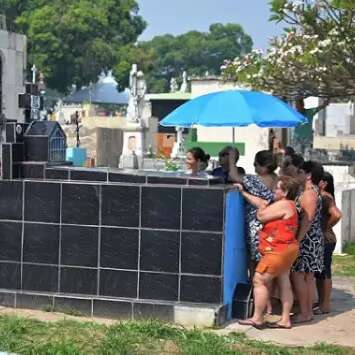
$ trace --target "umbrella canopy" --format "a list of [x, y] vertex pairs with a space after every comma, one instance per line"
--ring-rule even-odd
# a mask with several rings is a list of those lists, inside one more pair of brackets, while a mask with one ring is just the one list
[[222, 126], [228, 127], [247, 126], [251, 124], [255, 124], [261, 127], [284, 127], [282, 128], [292, 127], [307, 121], [305, 117], [281, 100], [271, 95], [256, 91], [238, 90], [230, 90], [228, 91], [215, 92], [206, 95], [200, 96], [180, 106], [164, 118], [160, 123], [163, 126], [169, 126], [190, 127], [196, 125], [215, 127]]

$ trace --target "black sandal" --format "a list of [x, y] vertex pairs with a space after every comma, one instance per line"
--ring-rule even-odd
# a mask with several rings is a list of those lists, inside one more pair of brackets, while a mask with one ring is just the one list
[[261, 330], [265, 329], [266, 326], [265, 323], [261, 323], [261, 324], [256, 323], [253, 321], [249, 319], [245, 320], [240, 320], [237, 322], [241, 325], [246, 325], [251, 326], [259, 330]]
[[279, 322], [274, 322], [272, 323], [268, 323], [266, 324], [267, 328], [276, 329], [290, 329], [293, 327], [291, 326], [287, 326], [277, 323]]

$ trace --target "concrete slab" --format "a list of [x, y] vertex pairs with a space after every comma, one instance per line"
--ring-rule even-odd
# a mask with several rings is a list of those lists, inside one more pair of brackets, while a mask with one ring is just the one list
[[315, 316], [313, 321], [307, 324], [298, 325], [289, 330], [279, 329], [271, 329], [257, 330], [252, 327], [239, 325], [237, 322], [233, 322], [217, 332], [221, 334], [226, 334], [230, 332], [245, 332], [248, 337], [259, 340], [265, 341], [269, 341], [285, 345], [308, 346], [323, 342], [330, 344], [335, 344], [344, 346], [355, 347], [355, 339], [354, 335], [355, 321], [355, 278], [343, 278], [335, 277], [333, 281], [333, 312], [327, 315]]

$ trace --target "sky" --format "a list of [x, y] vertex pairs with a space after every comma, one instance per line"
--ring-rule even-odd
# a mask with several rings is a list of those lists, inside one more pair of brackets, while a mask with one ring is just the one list
[[136, 0], [140, 8], [140, 14], [148, 23], [147, 28], [139, 38], [139, 40], [148, 40], [157, 35], [162, 35], [168, 33], [175, 35], [184, 33], [191, 30], [208, 31], [209, 25], [213, 23], [238, 23], [243, 26], [244, 31], [252, 37], [254, 44], [254, 48], [265, 50], [268, 46], [268, 38], [281, 34], [283, 25], [268, 21], [270, 14], [268, 0]]

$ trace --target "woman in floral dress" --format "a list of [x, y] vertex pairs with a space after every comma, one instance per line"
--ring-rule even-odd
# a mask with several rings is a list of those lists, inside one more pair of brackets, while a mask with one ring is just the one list
[[298, 231], [297, 238], [300, 243], [300, 254], [293, 266], [292, 279], [297, 298], [300, 306], [300, 313], [293, 318], [293, 323], [303, 323], [312, 320], [313, 316], [313, 306], [315, 285], [314, 272], [322, 272], [324, 265], [324, 240], [321, 225], [322, 200], [319, 192], [318, 185], [322, 177], [324, 170], [320, 163], [309, 161], [303, 164], [304, 178], [303, 190], [296, 201], [300, 218], [300, 226]]
[[[274, 197], [273, 191], [277, 182], [277, 176], [274, 171], [277, 169], [277, 163], [275, 157], [271, 151], [264, 150], [256, 153], [254, 163], [255, 171], [256, 175], [245, 175], [242, 177], [237, 175], [237, 171], [233, 177], [233, 168], [231, 165], [230, 172], [231, 178], [236, 182], [242, 183], [246, 192], [262, 199], [267, 205], [273, 201]], [[250, 276], [253, 277], [256, 264], [260, 257], [258, 250], [258, 233], [262, 228], [262, 224], [256, 217], [257, 209], [252, 204], [248, 203], [246, 205], [246, 235], [250, 258]], [[231, 164], [235, 165], [233, 160]]]

